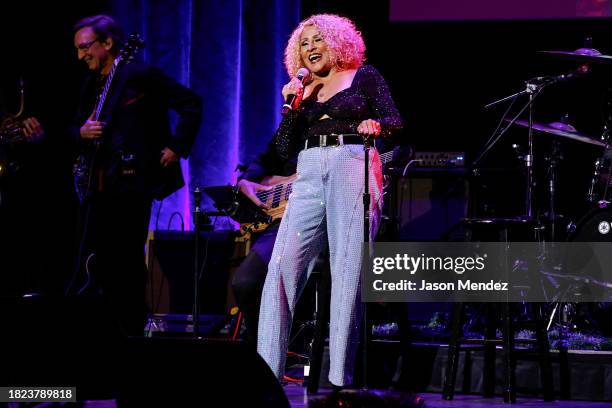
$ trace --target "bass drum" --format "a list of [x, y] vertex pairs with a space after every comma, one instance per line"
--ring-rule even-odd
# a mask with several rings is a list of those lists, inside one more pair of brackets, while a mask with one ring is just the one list
[[577, 224], [573, 232], [570, 233], [569, 240], [571, 242], [612, 242], [612, 206], [606, 206], [608, 207], [592, 210], [586, 214]]
[[[571, 246], [565, 255], [565, 271], [570, 274], [583, 275], [579, 271], [593, 260], [593, 254], [588, 244], [582, 245], [578, 243], [601, 242], [612, 242], [612, 205], [607, 207], [594, 209], [585, 215], [578, 223], [574, 232], [570, 234], [569, 241], [578, 244]], [[571, 320], [574, 326], [579, 328], [582, 332], [608, 336], [612, 335], [612, 301], [600, 302], [573, 303]], [[577, 285], [571, 289], [577, 289], [592, 299], [596, 298], [602, 300], [609, 299], [610, 290], [591, 282], [587, 284]], [[588, 277], [603, 283], [611, 284], [610, 273], [606, 265], [595, 266], [592, 264], [588, 266], [589, 272]]]
[[570, 232], [568, 239], [569, 243], [563, 251], [564, 266], [563, 270], [568, 274], [581, 277], [585, 279], [591, 278], [601, 280], [603, 272], [597, 258], [593, 252], [593, 246], [589, 243], [604, 242], [612, 242], [612, 206], [610, 207], [594, 209], [587, 213], [577, 224], [573, 232]]

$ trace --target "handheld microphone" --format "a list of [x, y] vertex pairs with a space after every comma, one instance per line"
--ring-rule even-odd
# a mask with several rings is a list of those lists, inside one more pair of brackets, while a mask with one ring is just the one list
[[[290, 111], [293, 110], [293, 104], [297, 96], [294, 94], [289, 94], [287, 97], [285, 102], [282, 107], [282, 114], [285, 115]], [[298, 70], [296, 74], [296, 78], [304, 85], [310, 77], [310, 72], [307, 68], [303, 67]]]

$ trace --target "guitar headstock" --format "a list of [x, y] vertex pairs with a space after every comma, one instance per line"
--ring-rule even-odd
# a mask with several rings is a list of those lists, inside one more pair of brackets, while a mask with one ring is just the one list
[[130, 34], [127, 40], [121, 50], [119, 54], [122, 61], [128, 62], [132, 61], [137, 52], [141, 49], [145, 47], [145, 42], [142, 38], [139, 33]]

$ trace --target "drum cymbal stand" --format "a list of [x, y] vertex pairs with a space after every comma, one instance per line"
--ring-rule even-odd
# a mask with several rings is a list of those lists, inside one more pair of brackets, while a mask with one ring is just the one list
[[556, 218], [557, 218], [555, 197], [556, 191], [556, 186], [558, 181], [557, 166], [564, 159], [560, 147], [560, 143], [557, 141], [553, 141], [552, 148], [550, 156], [545, 159], [548, 163], [548, 178], [547, 183], [549, 200], [548, 207], [548, 219], [550, 223], [550, 233], [549, 238], [551, 242], [557, 241], [556, 228]]
[[[601, 183], [602, 172], [607, 172], [608, 178], [612, 172], [610, 171], [611, 164], [609, 160], [606, 160], [606, 152], [611, 149], [610, 140], [611, 132], [610, 127], [612, 124], [609, 119], [608, 122], [605, 126], [600, 140], [607, 145], [602, 156], [596, 160], [589, 190], [587, 200], [590, 205], [596, 204], [601, 208], [607, 207], [610, 203], [608, 200], [608, 189], [610, 185], [610, 180], [608, 179], [603, 187], [603, 191], [598, 191]], [[606, 164], [608, 167], [606, 170]]]
[[[484, 156], [491, 149], [527, 109], [528, 111], [528, 141], [527, 152], [519, 155], [524, 164], [526, 176], [525, 182], [526, 186], [525, 192], [524, 215], [524, 219], [533, 219], [534, 168], [534, 145], [533, 140], [535, 100], [547, 86], [560, 81], [563, 76], [555, 76], [551, 77], [537, 77], [524, 82], [525, 88], [521, 91], [488, 104], [484, 107], [488, 109], [499, 104], [510, 100], [512, 102], [505, 112], [497, 127], [481, 152], [474, 161], [471, 166], [472, 172]], [[528, 100], [517, 113], [509, 120], [506, 119], [516, 99], [523, 95], [528, 95]], [[556, 180], [553, 173], [549, 175], [553, 178], [549, 182], [549, 186], [551, 193], [551, 212], [554, 212], [554, 192]], [[539, 261], [543, 261], [546, 258], [544, 245], [542, 247], [542, 253]], [[556, 171], [557, 160], [553, 161], [551, 160], [550, 164], [555, 166], [550, 173]], [[540, 231], [541, 227], [537, 224], [536, 231]], [[518, 146], [514, 145], [515, 151], [516, 149], [518, 154]], [[503, 122], [507, 122], [506, 126], [502, 127]], [[552, 321], [554, 315], [554, 311], [550, 320]]]

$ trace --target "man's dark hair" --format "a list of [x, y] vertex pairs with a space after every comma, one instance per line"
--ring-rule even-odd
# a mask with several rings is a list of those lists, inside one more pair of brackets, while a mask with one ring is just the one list
[[111, 50], [113, 53], [117, 53], [118, 49], [123, 45], [124, 39], [123, 32], [121, 28], [112, 17], [105, 15], [96, 15], [94, 16], [86, 17], [78, 21], [73, 28], [73, 34], [82, 29], [90, 26], [100, 41], [104, 41], [109, 37], [113, 39], [113, 46]]

